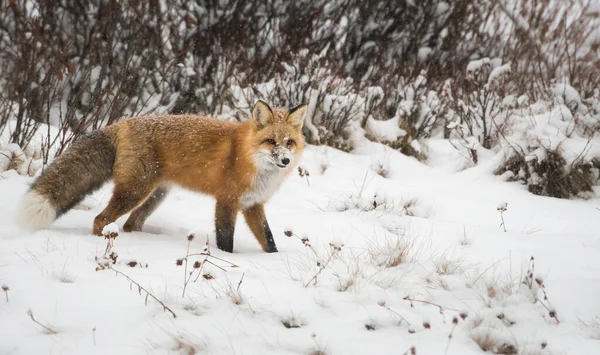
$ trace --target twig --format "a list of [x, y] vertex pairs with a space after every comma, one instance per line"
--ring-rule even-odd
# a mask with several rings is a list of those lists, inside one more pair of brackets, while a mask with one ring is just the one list
[[303, 244], [311, 250], [318, 259], [318, 255], [317, 253], [310, 243], [309, 239], [306, 237], [301, 237], [294, 233], [290, 230], [287, 230], [283, 233], [288, 237], [289, 237], [293, 236], [300, 240]]
[[558, 318], [556, 312], [557, 314], [556, 310], [552, 309], [545, 305], [543, 301], [538, 298], [536, 298], [548, 312], [550, 317], [553, 318], [557, 321], [557, 324], [560, 324], [560, 322]]
[[242, 275], [242, 276], [237, 286], [236, 291], [240, 292], [239, 291], [240, 287], [243, 281], [244, 275], [245, 277], [245, 271]]
[[397, 312], [392, 309], [388, 306], [387, 305], [385, 301], [381, 301], [377, 303], [379, 304], [378, 305], [384, 308], [395, 315], [400, 318], [400, 324], [403, 320], [409, 327], [411, 326], [410, 322], [407, 321], [406, 318], [405, 318]]
[[503, 227], [504, 232], [507, 232], [505, 222], [503, 217], [503, 213], [506, 211], [507, 211], [507, 202], [500, 204], [497, 208], [501, 216], [501, 222], [500, 226]]
[[430, 305], [439, 308], [440, 315], [441, 314], [442, 314], [444, 310], [448, 310], [461, 313], [460, 312], [459, 310], [447, 307], [442, 306], [438, 304], [428, 301], [411, 298], [407, 296], [402, 299], [409, 301], [411, 303], [410, 306], [413, 307], [412, 302], [417, 302]]
[[449, 349], [450, 343], [453, 337], [453, 333], [458, 323], [458, 319], [457, 318], [453, 318], [453, 326], [448, 336], [448, 339], [444, 355], [447, 355]]
[[234, 263], [231, 262], [221, 258], [214, 256], [208, 252], [202, 252], [200, 253], [189, 254], [189, 256], [205, 256], [221, 261], [229, 264], [230, 266], [228, 267], [236, 268], [240, 267]]
[[93, 330], [92, 328], [92, 333], [94, 346], [97, 346], [95, 335], [96, 330], [96, 326], [94, 326]]
[[33, 322], [39, 325], [43, 328], [50, 334], [57, 334], [57, 331], [43, 324], [36, 320], [30, 308], [27, 313]]
[[314, 280], [315, 285], [317, 281], [317, 278], [320, 274], [327, 266], [329, 263], [333, 258], [341, 249], [342, 248], [335, 248], [331, 253], [325, 263], [322, 264], [316, 274], [306, 283], [304, 287], [307, 288], [311, 283]]
[[98, 263], [100, 270], [109, 269], [115, 272], [115, 273], [124, 277], [130, 282], [130, 287], [132, 283], [139, 287], [138, 288], [140, 295], [143, 290], [146, 294], [146, 298], [151, 297], [163, 306], [163, 310], [168, 311], [172, 314], [175, 319], [177, 317], [175, 313], [167, 306], [155, 296], [134, 280], [126, 274], [120, 271], [115, 269], [108, 263], [104, 265]]
[[307, 182], [308, 186], [309, 187], [310, 187], [309, 176], [310, 175], [307, 169], [301, 166], [298, 167], [298, 172], [300, 177], [306, 177]]
[[188, 242], [185, 260], [184, 273], [184, 284], [182, 294], [182, 298], [184, 298], [186, 289], [190, 278], [191, 278], [191, 273], [188, 279], [187, 271], [188, 259], [189, 255], [189, 251], [191, 243], [194, 239], [194, 234], [190, 234], [187, 238]]

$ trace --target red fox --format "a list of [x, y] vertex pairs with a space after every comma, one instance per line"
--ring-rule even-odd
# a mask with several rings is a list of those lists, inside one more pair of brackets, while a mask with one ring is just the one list
[[78, 203], [88, 194], [98, 189], [111, 178], [114, 182], [114, 190], [108, 205], [94, 220], [93, 233], [100, 236], [105, 226], [133, 209], [122, 229], [127, 232], [141, 230], [145, 221], [164, 199], [172, 185], [210, 195], [216, 199], [215, 216], [216, 241], [219, 249], [229, 252], [233, 252], [234, 230], [237, 214], [241, 211], [250, 229], [265, 252], [278, 252], [264, 210], [264, 203], [270, 198], [294, 167], [304, 148], [302, 128], [307, 106], [303, 105], [288, 110], [279, 108], [272, 109], [260, 99], [253, 107], [250, 119], [239, 123], [221, 121], [202, 116], [184, 115], [170, 115], [128, 118], [79, 139], [63, 154], [55, 159], [35, 181], [21, 202], [17, 215], [17, 222], [23, 228], [32, 230], [43, 229]]

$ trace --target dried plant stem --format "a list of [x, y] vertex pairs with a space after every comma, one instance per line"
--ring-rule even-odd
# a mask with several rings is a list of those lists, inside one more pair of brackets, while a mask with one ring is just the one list
[[314, 280], [314, 284], [316, 284], [317, 280], [317, 279], [320, 274], [327, 266], [333, 258], [338, 252], [339, 251], [338, 249], [334, 249], [329, 256], [325, 263], [322, 264], [316, 274], [306, 283], [304, 287], [307, 288]]
[[453, 337], [453, 333], [455, 329], [457, 324], [455, 323], [454, 322], [453, 329], [452, 327], [451, 331], [448, 336], [448, 339], [446, 347], [444, 354], [445, 355], [447, 355], [449, 349], [450, 343]]
[[[192, 235], [188, 237], [188, 245], [186, 254], [185, 258], [177, 260], [177, 265], [182, 265], [183, 262], [185, 262], [184, 279], [184, 285], [182, 295], [184, 298], [187, 286], [193, 277], [196, 272], [196, 276], [193, 282], [196, 282], [202, 274], [203, 269], [205, 264], [208, 263], [218, 268], [223, 271], [227, 271], [223, 266], [218, 265], [208, 258], [211, 258], [227, 263], [229, 267], [236, 268], [240, 266], [218, 257], [212, 255], [210, 250], [210, 246], [209, 237], [207, 236], [204, 248], [202, 252], [198, 253], [194, 253], [190, 254], [189, 252], [191, 241], [194, 239]], [[191, 272], [187, 273], [187, 269], [188, 259], [192, 256], [203, 256], [204, 258], [200, 261], [194, 261], [194, 268]]]
[[130, 277], [126, 274], [120, 271], [115, 269], [109, 264], [103, 265], [99, 263], [98, 264], [101, 269], [109, 269], [113, 271], [118, 275], [125, 277], [130, 283], [130, 287], [132, 283], [138, 287], [138, 291], [141, 295], [141, 291], [144, 291], [146, 294], [146, 305], [148, 297], [150, 297], [157, 301], [162, 307], [163, 305], [163, 310], [170, 312], [175, 319], [177, 317], [175, 313], [167, 306], [155, 296], [137, 282]]
[[188, 274], [187, 271], [189, 252], [191, 243], [193, 239], [193, 238], [188, 237], [188, 243], [186, 252], [186, 256], [184, 260], [185, 261], [184, 272], [184, 284], [182, 294], [182, 298], [184, 298], [189, 279], [191, 279], [191, 273], [188, 278]]
[[[236, 268], [240, 267], [234, 263], [231, 262], [221, 258], [211, 255], [210, 252], [201, 252], [203, 253], [199, 253], [189, 254], [189, 256], [207, 256], [207, 258], [212, 258], [229, 264], [229, 267]], [[224, 270], [223, 268], [211, 262], [211, 264], [212, 264]]]
[[547, 306], [546, 306], [544, 302], [538, 298], [537, 299], [542, 306], [549, 312], [550, 317], [555, 319], [558, 325], [560, 322], [557, 316], [556, 311], [555, 311], [551, 309]]
[[242, 276], [237, 286], [236, 291], [240, 292], [239, 291], [239, 290], [243, 281], [245, 275], [245, 271], [242, 275]]
[[411, 298], [407, 296], [402, 299], [409, 301], [412, 308], [413, 306], [412, 302], [416, 302], [425, 304], [437, 307], [438, 308], [440, 313], [443, 313], [444, 310], [448, 310], [456, 312], [459, 312], [459, 310], [447, 307], [442, 306], [438, 304], [428, 301]]
[[410, 322], [407, 321], [406, 318], [405, 318], [397, 312], [392, 309], [384, 303], [380, 303], [378, 304], [386, 309], [386, 310], [395, 315], [400, 319], [400, 323], [405, 322], [409, 327], [411, 326]]
[[[307, 238], [303, 238], [294, 233], [291, 234], [298, 239], [307, 247], [312, 251], [314, 255], [318, 258], [318, 255], [314, 248], [312, 246]], [[288, 233], [290, 233], [289, 231]]]
[[33, 322], [37, 324], [43, 328], [50, 334], [57, 334], [57, 331], [43, 324], [36, 320], [30, 308], [27, 313]]

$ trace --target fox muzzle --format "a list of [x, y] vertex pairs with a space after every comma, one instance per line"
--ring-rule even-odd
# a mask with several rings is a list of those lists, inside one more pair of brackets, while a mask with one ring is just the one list
[[273, 158], [275, 163], [278, 167], [283, 168], [287, 167], [291, 162], [293, 157], [293, 155], [290, 149], [281, 146], [277, 146], [273, 149], [272, 156]]

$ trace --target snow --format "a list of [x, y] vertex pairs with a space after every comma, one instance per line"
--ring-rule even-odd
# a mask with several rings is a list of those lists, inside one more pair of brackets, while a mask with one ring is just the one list
[[594, 0], [590, 2], [590, 3], [586, 13], [589, 15], [600, 15], [600, 1], [598, 0]]
[[[599, 199], [562, 200], [532, 195], [519, 183], [508, 183], [490, 174], [502, 153], [482, 155], [479, 165], [459, 172], [447, 166], [456, 164], [452, 146], [431, 140], [429, 144], [430, 167], [380, 144], [364, 142], [351, 154], [322, 146], [308, 146], [301, 165], [310, 173], [310, 184], [295, 171], [266, 206], [266, 214], [280, 252], [264, 254], [241, 217], [237, 220], [234, 253], [225, 253], [216, 248], [213, 227], [214, 202], [211, 198], [176, 188], [150, 218], [141, 232], [123, 233], [112, 241], [118, 252], [114, 263], [104, 258], [108, 240], [91, 235], [92, 221], [110, 199], [110, 183], [83, 201], [91, 210], [71, 210], [48, 228], [34, 233], [18, 229], [11, 217], [33, 178], [14, 174], [0, 180], [0, 254], [0, 283], [9, 289], [0, 293], [0, 354], [60, 353], [65, 354], [310, 354], [319, 350], [326, 354], [402, 354], [414, 346], [419, 355], [455, 354], [466, 355], [485, 354], [474, 341], [488, 340], [493, 347], [517, 346], [521, 354], [599, 354], [600, 344], [580, 322], [599, 316], [600, 272]], [[183, 284], [195, 261], [203, 261], [206, 256], [190, 256], [188, 266], [176, 266], [176, 260], [185, 257], [190, 230], [197, 236], [190, 244], [190, 254], [202, 253], [208, 235], [213, 264], [205, 263], [199, 278], [192, 277], [182, 298]], [[373, 171], [372, 161], [386, 161], [387, 179]], [[507, 233], [503, 232], [497, 208], [511, 204], [503, 214]], [[521, 284], [530, 272], [543, 283]], [[176, 314], [176, 318], [151, 297], [147, 297], [145, 289]], [[126, 215], [109, 227], [115, 231], [126, 221]], [[53, 334], [28, 317], [28, 309], [37, 321], [57, 334]], [[557, 312], [558, 322], [541, 303]], [[114, 270], [124, 273], [142, 288]]]
[[488, 81], [488, 83], [493, 83], [491, 82], [497, 81], [503, 76], [508, 74], [512, 71], [510, 63], [509, 63], [497, 67], [493, 69], [489, 76]]
[[581, 98], [576, 89], [569, 85], [564, 83], [559, 83], [554, 86], [552, 91], [556, 98], [560, 99], [561, 103], [562, 103], [570, 107], [576, 107], [581, 104]]
[[467, 71], [468, 73], [472, 73], [480, 71], [482, 67], [486, 65], [490, 65], [490, 59], [488, 58], [481, 58], [483, 59], [474, 60], [470, 62], [467, 66]]
[[398, 138], [402, 137], [406, 135], [406, 131], [405, 131], [399, 127], [400, 123], [399, 124], [400, 117], [396, 115], [390, 119], [386, 120], [376, 120], [370, 115], [365, 126], [365, 131], [371, 135], [375, 139], [380, 142], [396, 142]]
[[119, 235], [119, 228], [117, 224], [115, 223], [109, 223], [109, 224], [105, 226], [102, 230], [102, 235], [105, 236], [109, 236], [113, 234]]

